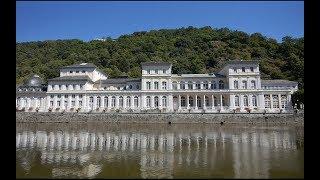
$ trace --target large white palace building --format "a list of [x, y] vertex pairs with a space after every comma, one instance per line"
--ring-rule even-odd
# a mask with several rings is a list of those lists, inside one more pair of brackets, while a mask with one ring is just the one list
[[285, 80], [261, 80], [258, 61], [242, 61], [228, 61], [224, 67], [217, 73], [201, 74], [172, 74], [172, 64], [165, 62], [145, 62], [141, 64], [142, 70], [142, 78], [109, 78], [93, 64], [89, 63], [84, 63], [63, 67], [60, 71], [60, 77], [49, 79], [47, 85], [43, 84], [42, 80], [39, 76], [35, 75], [25, 84], [17, 87], [16, 98], [16, 108], [18, 111], [61, 112], [101, 112], [105, 113], [112, 112], [184, 112], [188, 113], [241, 112], [290, 112], [292, 109], [291, 97], [292, 93], [298, 90], [298, 83]]

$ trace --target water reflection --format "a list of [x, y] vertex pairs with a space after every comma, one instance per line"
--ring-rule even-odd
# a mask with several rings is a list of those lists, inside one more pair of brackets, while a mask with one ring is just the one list
[[[303, 178], [303, 158], [298, 151], [303, 144], [303, 129], [298, 130], [286, 127], [237, 127], [201, 126], [197, 127], [184, 125], [175, 125], [170, 127], [162, 125], [157, 125], [151, 128], [147, 126], [141, 127], [124, 127], [112, 125], [105, 126], [95, 125], [75, 128], [70, 126], [55, 126], [39, 125], [33, 126], [21, 124], [17, 124], [16, 142], [17, 154], [17, 163], [27, 175], [37, 163], [50, 169], [52, 177], [98, 177], [103, 174], [108, 175], [109, 166], [117, 166], [116, 172], [121, 175], [121, 169], [128, 167], [139, 167], [135, 177], [150, 178], [199, 177], [223, 177], [246, 178], [270, 178], [275, 168], [279, 171], [279, 163], [284, 160], [291, 162], [288, 166], [282, 165], [283, 171], [293, 171]], [[41, 156], [37, 160], [37, 153]]]

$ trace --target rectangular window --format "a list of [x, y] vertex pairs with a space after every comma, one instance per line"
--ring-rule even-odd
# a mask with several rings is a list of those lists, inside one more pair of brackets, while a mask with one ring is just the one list
[[65, 95], [65, 98], [68, 98], [68, 95]]
[[71, 106], [74, 107], [75, 105], [75, 101], [71, 101]]
[[82, 107], [82, 101], [79, 101], [79, 107]]
[[72, 95], [72, 98], [75, 98], [75, 95]]
[[79, 98], [82, 98], [83, 96], [84, 95], [79, 95]]
[[53, 101], [50, 101], [50, 107], [53, 107]]
[[57, 101], [57, 106], [60, 107], [61, 106], [61, 102], [59, 101]]

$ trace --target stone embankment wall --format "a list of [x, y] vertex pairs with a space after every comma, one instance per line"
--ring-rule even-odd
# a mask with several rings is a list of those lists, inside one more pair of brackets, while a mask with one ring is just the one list
[[20, 112], [16, 112], [16, 122], [19, 123], [27, 122], [34, 123], [63, 123], [82, 122], [80, 123], [89, 122], [95, 122], [118, 123], [185, 123], [220, 123], [222, 122], [228, 124], [243, 124], [241, 123], [250, 124], [270, 124], [295, 124], [304, 125], [304, 114], [237, 114], [239, 113], [233, 114], [181, 114], [156, 114], [150, 113], [140, 114], [130, 113], [126, 114], [122, 113], [105, 114], [83, 113], [40, 113]]

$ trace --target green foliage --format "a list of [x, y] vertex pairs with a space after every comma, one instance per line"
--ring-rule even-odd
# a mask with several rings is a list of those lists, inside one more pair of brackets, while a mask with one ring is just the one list
[[304, 103], [304, 89], [302, 89], [297, 91], [292, 95], [292, 102], [294, 104], [292, 105], [297, 104], [299, 108], [301, 103], [305, 104]]
[[140, 62], [153, 61], [165, 61], [173, 64], [173, 73], [207, 73], [219, 70], [225, 61], [237, 59], [250, 60], [259, 60], [262, 77], [269, 79], [276, 79], [280, 78], [299, 81], [299, 88], [304, 88], [304, 38], [298, 38], [284, 37], [282, 44], [273, 39], [265, 37], [259, 33], [255, 33], [250, 35], [244, 32], [228, 30], [228, 28], [214, 29], [210, 27], [197, 28], [191, 27], [185, 28], [152, 30], [148, 32], [136, 32], [132, 34], [120, 36], [118, 39], [105, 38], [105, 41], [94, 40], [89, 42], [84, 42], [76, 39], [66, 40], [45, 41], [18, 43], [16, 45], [16, 82], [20, 83], [31, 74], [36, 73], [47, 79], [59, 76], [59, 69], [64, 66], [82, 62], [90, 62], [95, 64], [111, 77], [126, 75], [130, 77], [137, 77], [141, 76], [140, 67]]

